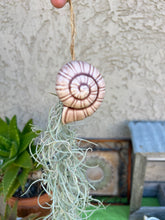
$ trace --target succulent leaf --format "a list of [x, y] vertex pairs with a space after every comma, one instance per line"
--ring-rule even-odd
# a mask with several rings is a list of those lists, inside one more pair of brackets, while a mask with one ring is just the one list
[[15, 141], [18, 146], [19, 146], [20, 142], [19, 132], [17, 126], [17, 121], [16, 116], [13, 116], [13, 117], [10, 122], [9, 127], [9, 136], [10, 140]]
[[0, 184], [0, 193], [2, 192], [6, 201], [9, 198], [13, 195], [20, 185], [21, 185], [23, 189], [26, 181], [27, 181], [28, 175], [30, 171], [34, 170], [37, 165], [37, 164], [33, 163], [33, 161], [30, 156], [28, 147], [32, 142], [32, 146], [34, 146], [33, 141], [33, 139], [37, 137], [40, 131], [36, 131], [38, 132], [38, 134], [34, 132], [31, 130], [31, 126], [33, 122], [31, 118], [26, 124], [21, 132], [17, 126], [17, 119], [15, 115], [11, 120], [10, 119], [6, 117], [4, 122], [0, 117], [0, 171], [0, 175], [4, 177], [3, 178]]
[[32, 160], [28, 152], [26, 151], [24, 151], [15, 161], [14, 163], [15, 165], [20, 167], [23, 168], [31, 169], [32, 167]]
[[21, 137], [19, 151], [19, 153], [23, 153], [21, 152], [25, 151], [32, 141], [32, 140], [38, 136], [37, 134], [31, 131], [31, 132], [28, 133], [22, 136]]
[[0, 136], [0, 145], [6, 146], [4, 147], [8, 150], [9, 150], [11, 145], [11, 141], [5, 137], [1, 135]]
[[16, 143], [14, 142], [13, 141], [11, 146], [9, 158], [12, 158], [16, 156], [18, 149], [18, 147]]
[[39, 213], [33, 213], [29, 215], [28, 216], [23, 218], [22, 220], [35, 220], [38, 216], [39, 218]]
[[30, 169], [23, 168], [22, 171], [18, 177], [18, 179], [23, 191], [24, 191], [25, 184], [27, 180], [30, 170]]
[[5, 117], [5, 120], [8, 125], [10, 124], [10, 119], [7, 117]]
[[7, 160], [8, 159], [3, 160], [3, 162], [0, 166], [0, 169], [6, 170], [5, 169], [11, 165], [9, 164], [11, 164], [15, 161], [17, 157], [12, 158]]
[[9, 151], [7, 151], [5, 147], [2, 145], [0, 145], [0, 157], [3, 158], [4, 156], [4, 158], [9, 156]]
[[18, 178], [17, 177], [11, 186], [6, 196], [5, 200], [6, 200], [12, 197], [13, 195], [19, 187], [20, 185]]
[[5, 212], [3, 216], [1, 213], [0, 217], [0, 220], [16, 220], [17, 218], [17, 203], [19, 202], [16, 202], [12, 208], [7, 204], [6, 205]]
[[6, 122], [4, 122], [0, 117], [0, 134], [5, 137], [8, 137], [8, 126]]
[[14, 183], [15, 181], [20, 168], [16, 166], [12, 166], [14, 165], [11, 166], [7, 169], [5, 170], [2, 182], [3, 188], [3, 194], [6, 201], [6, 199], [10, 193], [11, 197], [12, 196], [11, 193], [12, 190], [16, 184]]
[[32, 123], [33, 125], [33, 121], [31, 118], [25, 125], [22, 132], [23, 135], [32, 131], [31, 129]]

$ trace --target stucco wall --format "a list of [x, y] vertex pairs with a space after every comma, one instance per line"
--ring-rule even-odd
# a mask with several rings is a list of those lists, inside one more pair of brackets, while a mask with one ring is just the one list
[[[76, 123], [79, 135], [85, 137], [128, 137], [129, 135], [126, 125], [128, 120], [139, 119], [165, 119], [165, 10], [165, 0], [74, 0], [73, 5], [75, 10], [77, 31], [76, 46], [76, 59], [86, 61], [96, 66], [103, 75], [106, 83], [106, 95], [103, 103], [97, 112], [90, 117], [81, 122]], [[31, 117], [38, 126], [46, 127], [47, 118], [50, 107], [58, 101], [57, 98], [49, 94], [49, 92], [54, 92], [56, 74], [63, 64], [71, 60], [69, 48], [70, 40], [69, 4], [62, 9], [54, 9], [49, 0], [4, 0], [0, 2], [0, 116], [3, 117], [6, 115], [10, 117], [14, 114], [18, 114], [18, 121], [20, 126]]]

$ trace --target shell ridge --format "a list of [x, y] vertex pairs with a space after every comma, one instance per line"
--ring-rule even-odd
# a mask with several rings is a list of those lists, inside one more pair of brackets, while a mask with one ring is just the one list
[[71, 75], [68, 74], [68, 73], [61, 70], [62, 71], [59, 71], [58, 75], [65, 78], [69, 80], [72, 78]]
[[75, 75], [77, 74], [77, 71], [73, 64], [71, 63], [72, 62], [68, 63], [69, 68], [74, 71]]
[[104, 80], [102, 76], [96, 68], [90, 64], [82, 61], [71, 61], [63, 66], [60, 70], [57, 76], [56, 88], [57, 94], [60, 100], [64, 106], [62, 114], [62, 123], [64, 124], [83, 119], [89, 116], [95, 112], [98, 108], [103, 100], [105, 92], [105, 85]]
[[73, 97], [69, 94], [66, 96], [60, 97], [61, 101], [63, 102]]

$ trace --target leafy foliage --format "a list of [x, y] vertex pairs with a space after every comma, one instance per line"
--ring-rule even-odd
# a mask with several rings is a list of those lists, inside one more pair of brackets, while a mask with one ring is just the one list
[[36, 168], [36, 164], [31, 157], [29, 151], [29, 146], [31, 143], [32, 149], [36, 147], [35, 146], [32, 140], [39, 135], [40, 131], [34, 132], [32, 131], [31, 126], [33, 122], [31, 118], [26, 124], [21, 132], [17, 126], [17, 119], [14, 115], [11, 120], [6, 117], [4, 122], [0, 117], [0, 175], [2, 178], [0, 185], [0, 193], [4, 194], [5, 201], [12, 196], [20, 185], [24, 190], [24, 185], [28, 177], [30, 171]]

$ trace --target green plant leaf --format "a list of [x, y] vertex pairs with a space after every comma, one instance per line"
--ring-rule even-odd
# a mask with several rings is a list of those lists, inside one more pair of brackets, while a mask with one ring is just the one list
[[19, 187], [20, 185], [18, 178], [17, 177], [13, 183], [12, 187], [9, 189], [8, 193], [5, 198], [5, 200], [6, 200], [12, 197], [13, 195]]
[[3, 193], [5, 200], [8, 199], [13, 191], [13, 187], [14, 188], [16, 184], [15, 181], [20, 168], [21, 167], [13, 166], [13, 165], [11, 166], [7, 169], [5, 170], [4, 175], [2, 181], [3, 189]]
[[16, 155], [18, 151], [18, 147], [16, 143], [14, 142], [12, 142], [10, 152], [9, 158], [13, 158], [15, 155], [16, 157]]
[[4, 160], [2, 164], [0, 165], [0, 169], [4, 169], [3, 170], [7, 168], [9, 165], [10, 167], [10, 163], [11, 164], [15, 161], [17, 157], [13, 157], [15, 158], [11, 158], [10, 160]]
[[9, 136], [10, 140], [15, 141], [18, 146], [20, 145], [20, 142], [19, 131], [17, 127], [17, 121], [16, 116], [13, 116], [13, 117], [10, 122], [9, 127]]
[[17, 218], [17, 214], [18, 200], [11, 209], [11, 207], [10, 206], [9, 216], [9, 220], [16, 220]]
[[8, 125], [10, 124], [10, 119], [7, 117], [5, 117], [5, 120]]
[[20, 174], [19, 176], [18, 174], [18, 179], [23, 191], [24, 191], [25, 184], [28, 178], [29, 172], [32, 170], [30, 169], [23, 168], [21, 173]]
[[9, 153], [6, 149], [5, 150], [3, 146], [0, 146], [0, 155], [1, 159], [3, 157], [9, 157]]
[[17, 213], [18, 201], [16, 201], [13, 207], [11, 207], [6, 203], [5, 211], [4, 216], [2, 215], [0, 215], [0, 220], [16, 220], [17, 218]]
[[38, 216], [39, 218], [39, 214], [41, 213], [33, 213], [23, 218], [23, 220], [35, 220]]
[[2, 215], [1, 213], [0, 218], [0, 220], [5, 220], [5, 219]]
[[21, 137], [20, 144], [19, 153], [21, 153], [27, 149], [27, 148], [34, 138], [36, 138], [38, 135], [31, 131], [31, 132], [28, 133], [22, 136]]
[[5, 137], [1, 135], [0, 136], [0, 144], [4, 146], [6, 146], [4, 147], [8, 150], [10, 150], [11, 145], [11, 141], [9, 140]]
[[5, 137], [8, 137], [8, 127], [9, 127], [5, 121], [3, 121], [0, 117], [0, 134]]
[[27, 168], [31, 169], [33, 167], [32, 160], [28, 152], [26, 151], [25, 151], [19, 156], [20, 157], [16, 159], [14, 163], [15, 165], [20, 167], [23, 168]]
[[32, 131], [31, 127], [33, 123], [33, 121], [31, 118], [25, 125], [23, 129], [22, 133], [24, 136], [27, 132], [28, 133]]
[[32, 154], [35, 154], [36, 150], [36, 145], [32, 143], [31, 146], [31, 150]]

